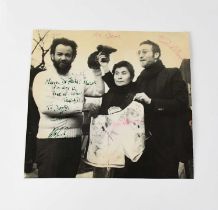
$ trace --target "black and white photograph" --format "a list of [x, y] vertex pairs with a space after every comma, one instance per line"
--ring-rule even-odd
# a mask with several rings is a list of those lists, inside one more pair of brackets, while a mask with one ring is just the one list
[[160, 210], [218, 210], [218, 143], [217, 139], [218, 105], [217, 58], [218, 38], [218, 1], [214, 0], [201, 1], [179, 0], [143, 0], [137, 1], [115, 0], [106, 1], [98, 0], [36, 0], [0, 0], [0, 41], [1, 75], [0, 112], [1, 116], [0, 133], [0, 187], [0, 210]]
[[109, 178], [182, 179], [194, 179], [192, 127], [191, 78], [190, 62], [189, 33], [185, 32], [148, 32], [126, 31], [84, 31], [62, 30], [33, 30], [29, 87], [24, 174], [25, 178]]

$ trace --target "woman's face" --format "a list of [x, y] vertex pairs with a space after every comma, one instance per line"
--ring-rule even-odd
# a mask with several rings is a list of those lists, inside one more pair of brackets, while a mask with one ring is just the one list
[[114, 74], [114, 80], [116, 85], [119, 86], [123, 86], [129, 84], [131, 81], [131, 77], [130, 73], [126, 67], [119, 67], [121, 68], [116, 68]]

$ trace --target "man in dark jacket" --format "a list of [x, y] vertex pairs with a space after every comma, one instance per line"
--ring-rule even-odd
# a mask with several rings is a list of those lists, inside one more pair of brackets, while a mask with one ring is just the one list
[[[170, 69], [165, 67], [160, 59], [161, 52], [159, 46], [155, 43], [149, 40], [148, 40], [141, 43], [139, 47], [138, 54], [141, 65], [144, 69], [136, 80], [137, 92], [138, 92], [133, 99], [140, 101], [144, 104], [146, 125], [151, 132], [152, 136], [148, 142], [147, 141], [145, 152], [143, 156], [144, 160], [144, 163], [141, 167], [144, 178], [178, 178], [178, 166], [180, 161], [182, 161], [185, 156], [185, 151], [183, 145], [184, 138], [186, 137], [186, 121], [184, 117], [188, 107], [188, 94], [186, 84], [183, 80], [179, 69], [175, 68]], [[106, 83], [110, 82], [106, 75], [104, 76]]]

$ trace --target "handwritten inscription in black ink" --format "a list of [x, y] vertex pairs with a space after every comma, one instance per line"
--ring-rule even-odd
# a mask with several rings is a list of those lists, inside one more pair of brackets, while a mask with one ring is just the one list
[[48, 138], [55, 138], [62, 137], [66, 136], [67, 129], [68, 130], [70, 129], [67, 127], [55, 127], [57, 128], [53, 128], [52, 132], [49, 134]]

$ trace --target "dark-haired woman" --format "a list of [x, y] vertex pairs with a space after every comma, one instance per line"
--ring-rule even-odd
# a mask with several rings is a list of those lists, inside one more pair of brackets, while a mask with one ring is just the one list
[[[112, 71], [113, 77], [113, 83], [114, 83], [107, 93], [103, 95], [101, 107], [99, 113], [101, 115], [108, 115], [124, 110], [127, 106], [131, 104], [136, 93], [136, 89], [135, 85], [132, 81], [134, 77], [134, 68], [128, 61], [122, 61], [115, 64]], [[125, 167], [121, 168], [109, 167], [105, 168], [95, 167], [94, 170], [94, 178], [107, 178], [105, 177], [112, 178], [134, 178], [141, 177], [143, 169], [141, 158], [136, 162], [132, 162], [129, 158], [125, 157]]]

